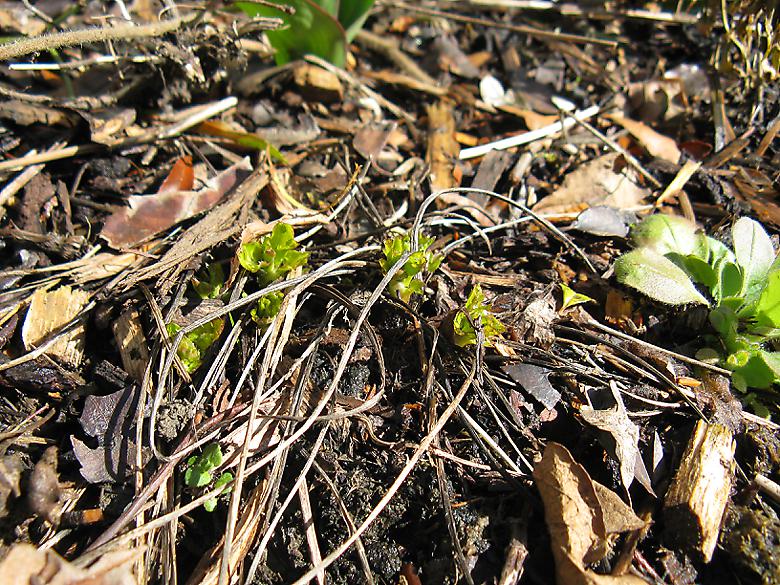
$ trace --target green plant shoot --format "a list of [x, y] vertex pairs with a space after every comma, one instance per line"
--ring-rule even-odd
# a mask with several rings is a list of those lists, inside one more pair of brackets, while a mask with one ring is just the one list
[[738, 389], [745, 391], [749, 388], [767, 389], [780, 381], [780, 352], [773, 351], [770, 342], [780, 338], [780, 264], [770, 239], [760, 224], [748, 218], [740, 218], [732, 227], [733, 251], [717, 240], [698, 231], [695, 225], [681, 218], [654, 214], [632, 229], [632, 241], [637, 248], [617, 259], [614, 269], [618, 281], [634, 288], [655, 300], [672, 305], [701, 304], [710, 307], [709, 320], [717, 335], [705, 338], [710, 346], [702, 348], [698, 354], [703, 358], [715, 355], [717, 363], [733, 372], [732, 381]]
[[278, 65], [282, 65], [308, 54], [314, 54], [340, 67], [344, 66], [346, 58], [346, 48], [362, 27], [375, 0], [278, 0], [278, 4], [292, 7], [295, 13], [289, 14], [270, 5], [247, 1], [236, 2], [235, 6], [250, 17], [273, 17], [282, 19], [285, 25], [282, 29], [265, 32], [267, 38], [276, 51], [275, 58]]
[[476, 284], [468, 296], [464, 309], [456, 314], [453, 322], [454, 340], [458, 346], [463, 347], [477, 343], [477, 335], [474, 328], [475, 324], [482, 329], [486, 345], [491, 346], [493, 341], [505, 331], [504, 325], [492, 314], [492, 307], [486, 300], [480, 285]]
[[[213, 482], [213, 471], [222, 465], [223, 457], [219, 444], [213, 443], [205, 447], [201, 454], [190, 457], [187, 461], [184, 478], [185, 484], [191, 488], [201, 488], [207, 486]], [[225, 486], [233, 480], [233, 475], [229, 472], [223, 472], [213, 485], [213, 489]], [[217, 502], [217, 498], [212, 498], [204, 502], [204, 509], [210, 513], [216, 508]], [[228, 493], [230, 489], [229, 487], [220, 494]]]
[[294, 269], [304, 265], [308, 262], [309, 254], [295, 250], [299, 244], [295, 241], [292, 227], [287, 224], [279, 222], [275, 224], [271, 233], [264, 236], [259, 240], [242, 244], [238, 251], [238, 260], [242, 267], [248, 271], [256, 274], [259, 286], [265, 286], [285, 276]]
[[252, 309], [250, 313], [251, 317], [261, 329], [265, 329], [269, 327], [274, 318], [276, 317], [280, 310], [284, 295], [283, 291], [275, 291], [265, 295], [259, 299], [256, 307]]
[[562, 302], [560, 311], [563, 311], [571, 307], [588, 302], [596, 302], [592, 298], [584, 294], [578, 293], [565, 284], [561, 283], [560, 286], [562, 293]]
[[[405, 302], [409, 302], [412, 294], [423, 294], [424, 284], [422, 278], [426, 273], [430, 274], [437, 270], [443, 260], [443, 256], [436, 254], [429, 250], [430, 246], [434, 243], [434, 238], [420, 235], [419, 240], [419, 249], [408, 258], [401, 269], [395, 274], [389, 285], [390, 292]], [[385, 240], [383, 250], [384, 258], [379, 261], [382, 270], [386, 273], [399, 261], [404, 254], [410, 250], [411, 234], [407, 233]]]
[[[218, 339], [221, 334], [224, 324], [224, 319], [218, 318], [204, 324], [192, 331], [184, 335], [177, 349], [177, 354], [188, 373], [192, 373], [198, 369], [202, 364], [204, 356], [213, 343]], [[174, 323], [170, 323], [166, 325], [166, 330], [170, 338], [175, 337], [177, 333], [181, 330], [180, 326]]]
[[215, 262], [209, 265], [205, 273], [198, 278], [193, 278], [193, 288], [201, 299], [216, 299], [222, 294], [225, 281], [224, 273], [221, 264]]

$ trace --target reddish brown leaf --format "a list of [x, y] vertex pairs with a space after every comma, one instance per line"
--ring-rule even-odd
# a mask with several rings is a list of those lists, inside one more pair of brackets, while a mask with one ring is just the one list
[[194, 174], [192, 160], [191, 156], [184, 156], [177, 160], [170, 172], [158, 190], [158, 194], [164, 194], [181, 191], [192, 191], [194, 184]]

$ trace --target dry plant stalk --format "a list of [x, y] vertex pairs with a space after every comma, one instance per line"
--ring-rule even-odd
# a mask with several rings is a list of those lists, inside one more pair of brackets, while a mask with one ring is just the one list
[[36, 36], [22, 39], [0, 46], [0, 61], [5, 61], [29, 54], [56, 49], [67, 46], [80, 45], [97, 42], [155, 37], [163, 35], [178, 29], [181, 25], [194, 19], [198, 15], [194, 14], [188, 16], [141, 25], [129, 24], [121, 24], [114, 26], [88, 28]]

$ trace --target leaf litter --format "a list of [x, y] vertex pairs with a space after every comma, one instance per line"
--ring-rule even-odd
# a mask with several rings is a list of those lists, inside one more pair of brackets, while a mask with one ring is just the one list
[[[14, 583], [332, 582], [337, 583], [718, 583], [726, 573], [748, 582], [776, 583], [778, 562], [755, 543], [777, 541], [777, 416], [776, 213], [778, 97], [771, 89], [777, 70], [754, 42], [740, 12], [777, 24], [759, 3], [739, 2], [715, 19], [709, 2], [693, 3], [670, 13], [658, 4], [538, 4], [527, 10], [493, 6], [288, 2], [297, 12], [249, 2], [138, 2], [128, 3], [0, 3], [0, 27], [16, 40], [0, 47], [6, 66], [0, 74], [0, 242], [5, 252], [0, 270], [0, 422], [0, 581]], [[208, 459], [207, 474], [188, 482], [189, 463]], [[657, 232], [630, 227], [654, 212]], [[718, 511], [696, 505], [704, 488]], [[674, 520], [685, 517], [697, 530], [674, 530]]]

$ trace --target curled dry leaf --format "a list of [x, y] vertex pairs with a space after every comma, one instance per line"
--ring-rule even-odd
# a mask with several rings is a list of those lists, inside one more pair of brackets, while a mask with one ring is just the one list
[[540, 462], [534, 467], [533, 476], [543, 502], [546, 522], [550, 533], [552, 550], [555, 560], [558, 585], [640, 585], [645, 583], [642, 579], [628, 575], [615, 576], [598, 574], [587, 569], [587, 565], [603, 559], [610, 550], [611, 535], [644, 528], [645, 524], [614, 492], [592, 480], [584, 468], [576, 462], [566, 448], [556, 443], [549, 443]]
[[35, 515], [43, 518], [52, 524], [58, 524], [60, 511], [58, 505], [61, 494], [60, 484], [57, 475], [57, 448], [53, 446], [46, 449], [40, 460], [36, 463], [29, 477], [26, 494], [28, 507]]
[[[172, 189], [153, 195], [135, 195], [128, 198], [128, 206], [113, 213], [105, 222], [101, 235], [113, 248], [120, 249], [135, 245], [185, 220], [195, 216], [211, 208], [224, 199], [226, 195], [243, 181], [252, 169], [248, 158], [244, 158], [241, 162], [235, 164], [208, 181], [205, 187], [198, 191]], [[176, 184], [187, 185], [186, 176], [176, 177]]]
[[71, 441], [77, 459], [81, 465], [80, 473], [89, 483], [99, 483], [107, 481], [121, 481], [125, 475], [128, 457], [132, 446], [128, 439], [138, 398], [138, 393], [135, 386], [129, 386], [124, 389], [105, 396], [86, 396], [84, 408], [79, 421], [85, 433], [91, 437], [97, 439], [98, 447], [93, 449], [73, 435]]
[[655, 157], [675, 164], [680, 160], [681, 152], [674, 140], [657, 132], [647, 125], [641, 122], [624, 117], [618, 114], [607, 114], [607, 118], [622, 126], [639, 141], [650, 154]]
[[549, 409], [555, 408], [562, 395], [550, 384], [548, 377], [550, 369], [530, 364], [519, 364], [507, 365], [503, 369], [511, 378], [522, 386], [524, 390], [530, 394], [546, 408]]
[[13, 454], [0, 457], [0, 519], [8, 514], [8, 508], [7, 504], [10, 496], [19, 497], [20, 493], [20, 478], [23, 467], [20, 453]]
[[27, 543], [14, 545], [0, 565], [0, 582], [7, 585], [136, 585], [137, 581], [132, 571], [133, 560], [142, 552], [136, 549], [124, 550], [108, 553], [87, 569], [75, 566], [51, 550], [40, 550]]
[[[613, 382], [610, 387], [613, 404], [612, 408], [596, 409], [590, 406], [583, 406], [580, 414], [587, 423], [603, 431], [611, 440], [602, 441], [609, 454], [619, 462], [620, 468], [621, 480], [627, 491], [635, 477], [637, 464], [643, 467], [638, 476], [644, 479], [648, 476], [641, 459], [638, 445], [639, 439], [639, 427], [631, 421], [620, 394]], [[653, 493], [651, 487], [643, 480], [643, 484], [649, 492]]]
[[538, 212], [543, 211], [549, 214], [561, 214], [576, 213], [588, 207], [599, 205], [614, 207], [620, 209], [630, 209], [641, 205], [646, 197], [650, 196], [650, 191], [636, 182], [636, 176], [632, 168], [627, 166], [620, 171], [615, 170], [618, 154], [612, 153], [602, 156], [580, 166], [566, 176], [561, 187], [538, 203], [533, 209]]

